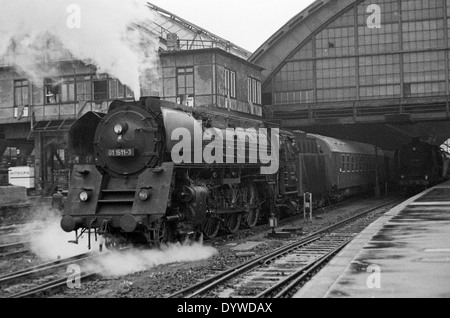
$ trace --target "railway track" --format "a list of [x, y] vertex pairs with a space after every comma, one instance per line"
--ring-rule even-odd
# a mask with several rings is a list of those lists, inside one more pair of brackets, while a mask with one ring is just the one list
[[4, 259], [4, 258], [16, 256], [24, 254], [29, 252], [31, 251], [27, 248], [30, 244], [29, 240], [26, 242], [21, 242], [8, 244], [4, 245], [0, 245], [0, 259]]
[[[54, 291], [67, 286], [67, 277], [63, 277], [49, 282], [19, 293], [16, 293], [8, 298], [29, 298], [37, 296], [43, 294], [47, 292], [54, 292]], [[95, 272], [86, 272], [80, 274], [80, 281], [88, 279], [93, 277], [98, 274]]]
[[[2, 290], [6, 286], [14, 285], [22, 281], [27, 281], [31, 280], [31, 284], [26, 284], [26, 288], [2, 297], [15, 298], [34, 297], [66, 288], [68, 275], [61, 269], [66, 269], [68, 265], [76, 264], [80, 265], [88, 261], [104, 255], [107, 253], [97, 253], [91, 252], [73, 257], [59, 260], [5, 275], [0, 277], [0, 285]], [[298, 242], [291, 244], [254, 261], [247, 267], [237, 270], [233, 269], [219, 275], [221, 278], [232, 279], [233, 274], [240, 272], [244, 273], [256, 268], [262, 261], [267, 266], [281, 257], [278, 255], [287, 255], [297, 248], [298, 252], [302, 246], [306, 249], [311, 247], [315, 244], [323, 249], [330, 247], [331, 242], [327, 242], [327, 239], [322, 237], [327, 231], [331, 231], [340, 224], [343, 224], [361, 216], [391, 203], [391, 201], [378, 207], [374, 208], [326, 229], [314, 233], [302, 240], [299, 245]], [[314, 270], [316, 266], [305, 264], [296, 264], [304, 270], [299, 275], [290, 270], [286, 270], [278, 272], [278, 276], [296, 278], [300, 277], [308, 269]], [[344, 234], [340, 236], [342, 240], [333, 242], [333, 246], [337, 249], [342, 248], [353, 236]], [[83, 272], [79, 278], [82, 280], [91, 278], [98, 274], [95, 272]], [[327, 260], [335, 253], [328, 253], [331, 255], [324, 255], [320, 257], [316, 257], [316, 261]], [[45, 283], [41, 283], [43, 277], [54, 275], [57, 271], [61, 273], [56, 277], [50, 276], [52, 280], [44, 279]], [[205, 287], [209, 290], [214, 287], [208, 287], [204, 282], [200, 284], [202, 288]], [[203, 294], [202, 292], [187, 296], [192, 297]], [[182, 291], [183, 295], [190, 293], [186, 290]], [[178, 297], [178, 293], [170, 297]], [[231, 273], [230, 277], [224, 277]], [[23, 244], [29, 243], [25, 241]]]
[[[35, 284], [35, 286], [20, 291], [12, 295], [8, 295], [9, 298], [31, 297], [47, 291], [53, 290], [56, 288], [66, 286], [68, 277], [64, 270], [70, 265], [78, 265], [80, 266], [86, 262], [105, 255], [106, 253], [101, 254], [99, 253], [90, 252], [71, 257], [62, 259], [52, 262], [50, 262], [33, 267], [0, 276], [0, 285], [2, 289], [6, 286], [16, 285], [24, 281], [31, 280], [31, 283], [26, 283], [27, 287]], [[35, 283], [33, 280], [39, 281], [49, 275], [54, 277], [57, 272], [59, 277], [43, 283]], [[85, 279], [93, 276], [97, 273], [91, 272], [87, 273], [81, 273], [80, 279]]]
[[[213, 238], [205, 238], [205, 241], [210, 243], [219, 242], [223, 242], [229, 240], [234, 240], [238, 238], [244, 237], [250, 234], [252, 235], [262, 233], [266, 231], [271, 229], [267, 221], [256, 226], [251, 228], [246, 228], [242, 227], [238, 232], [234, 233], [223, 233]], [[318, 213], [319, 209], [323, 212], [330, 210], [338, 209], [352, 204], [362, 199], [360, 198], [351, 198], [344, 201], [335, 203], [331, 205], [320, 207], [314, 210], [314, 213]], [[297, 214], [278, 220], [278, 227], [290, 226], [293, 222], [298, 221], [303, 219], [303, 214]]]
[[267, 254], [261, 256], [223, 272], [169, 296], [169, 298], [181, 297], [185, 298], [204, 297], [218, 297], [223, 298], [234, 297], [277, 298], [289, 296], [296, 287], [300, 285], [319, 269], [344, 247], [361, 231], [370, 223], [364, 222], [363, 218], [371, 213], [378, 211], [399, 201], [399, 199], [395, 199], [372, 208], [324, 229], [316, 232]]
[[43, 231], [46, 227], [46, 223], [45, 222], [33, 221], [26, 221], [21, 222], [12, 222], [8, 224], [1, 224], [0, 227], [0, 235], [3, 235], [12, 233], [16, 233], [26, 231], [27, 233], [32, 232], [39, 233]]

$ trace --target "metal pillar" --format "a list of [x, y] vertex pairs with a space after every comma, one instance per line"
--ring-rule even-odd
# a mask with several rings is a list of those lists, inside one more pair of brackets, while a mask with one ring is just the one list
[[[312, 193], [308, 193], [308, 192], [304, 194], [304, 220], [307, 221], [312, 222], [313, 204], [313, 197]], [[308, 219], [307, 220], [307, 215], [309, 215]]]
[[43, 173], [42, 169], [43, 155], [43, 142], [41, 133], [36, 133], [35, 136], [35, 186], [36, 194], [42, 194], [42, 183]]
[[378, 160], [378, 148], [379, 147], [375, 146], [375, 194], [376, 198], [380, 198], [381, 196], [381, 192], [379, 183]]

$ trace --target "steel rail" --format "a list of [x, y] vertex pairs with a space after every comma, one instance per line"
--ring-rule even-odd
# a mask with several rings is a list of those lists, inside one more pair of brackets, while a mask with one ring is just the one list
[[352, 239], [349, 239], [325, 255], [316, 260], [308, 264], [292, 274], [282, 281], [281, 281], [262, 292], [254, 298], [259, 298], [268, 297], [269, 294], [285, 285], [291, 281], [293, 281], [273, 298], [280, 298], [285, 295], [291, 290], [302, 280], [310, 273], [318, 267], [328, 261], [328, 259], [336, 254], [352, 241]]
[[183, 297], [185, 298], [191, 298], [203, 293], [213, 288], [219, 284], [225, 281], [229, 280], [258, 266], [264, 263], [279, 257], [303, 246], [311, 243], [321, 238], [317, 236], [315, 237], [302, 240], [281, 248], [250, 261], [239, 265], [199, 283], [169, 296], [168, 298], [172, 298], [183, 295], [192, 291], [195, 291], [188, 296]]
[[75, 261], [79, 262], [91, 259], [99, 256], [102, 254], [93, 254], [92, 252], [86, 253], [67, 258], [43, 264], [22, 270], [10, 273], [0, 277], [0, 285], [8, 283], [15, 280], [19, 280], [31, 276], [51, 270], [70, 265]]
[[[29, 297], [38, 295], [42, 293], [51, 291], [56, 289], [65, 287], [68, 283], [68, 277], [64, 277], [59, 279], [46, 283], [25, 291], [10, 296], [7, 298], [29, 298]], [[80, 280], [87, 279], [97, 275], [97, 273], [95, 272], [90, 272], [88, 273], [81, 273]]]
[[[98, 257], [102, 257], [109, 254], [109, 252], [103, 253], [90, 252], [82, 254], [76, 256], [44, 264], [6, 275], [0, 278], [0, 284], [11, 281], [12, 280], [25, 278], [31, 275], [35, 275], [39, 273], [70, 265], [76, 262], [82, 262], [97, 258]], [[34, 296], [46, 292], [67, 286], [69, 277], [62, 277], [55, 280], [15, 294], [8, 297], [9, 298], [22, 298]], [[100, 273], [94, 271], [89, 272], [81, 272], [80, 280], [92, 278]], [[126, 247], [119, 250], [124, 251], [130, 249]]]
[[9, 243], [11, 244], [0, 245], [0, 252], [1, 252], [17, 248], [22, 248], [30, 245], [32, 243], [29, 241], [23, 241], [25, 242]]
[[4, 253], [0, 253], [0, 259], [2, 259], [10, 257], [19, 255], [24, 254], [31, 252], [31, 250], [27, 249], [22, 249], [24, 250], [20, 250], [12, 252]]

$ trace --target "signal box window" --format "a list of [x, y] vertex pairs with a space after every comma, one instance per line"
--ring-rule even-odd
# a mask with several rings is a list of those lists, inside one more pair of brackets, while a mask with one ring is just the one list
[[90, 75], [86, 75], [84, 76], [78, 76], [77, 79], [77, 101], [90, 101], [92, 98], [92, 84], [91, 77]]
[[48, 104], [60, 103], [69, 102], [75, 102], [75, 80], [71, 76], [67, 78], [45, 79], [45, 103]]
[[[14, 116], [15, 118], [24, 116], [26, 117], [28, 116], [29, 94], [29, 84], [28, 80], [18, 80], [14, 81]], [[19, 112], [21, 113], [19, 117]]]
[[28, 105], [29, 103], [29, 85], [27, 80], [18, 80], [14, 82], [14, 93], [15, 91], [14, 100], [14, 104], [15, 106], [19, 106]]
[[253, 103], [254, 104], [261, 105], [262, 101], [261, 84], [261, 82], [255, 79], [248, 77], [248, 101]]
[[93, 85], [94, 91], [94, 99], [95, 101], [106, 100], [108, 99], [108, 82], [107, 80], [104, 80], [100, 81], [94, 81]]
[[177, 68], [177, 103], [180, 104], [191, 107], [194, 107], [194, 71], [193, 67], [186, 67], [182, 68]]
[[60, 95], [59, 86], [51, 79], [46, 79], [45, 82], [45, 100], [46, 104], [51, 104], [60, 102]]
[[225, 69], [225, 96], [229, 97], [230, 98], [236, 98], [236, 72], [232, 71], [228, 69]]
[[123, 84], [119, 81], [117, 81], [117, 98], [132, 98], [134, 97], [134, 93], [133, 92], [130, 88]]

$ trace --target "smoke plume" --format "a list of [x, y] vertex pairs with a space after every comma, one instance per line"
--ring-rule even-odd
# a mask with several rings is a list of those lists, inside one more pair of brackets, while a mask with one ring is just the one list
[[28, 76], [38, 86], [42, 85], [42, 78], [54, 76], [58, 72], [45, 62], [49, 57], [62, 56], [68, 52], [77, 60], [81, 60], [87, 64], [96, 66], [98, 73], [107, 73], [116, 78], [133, 90], [136, 98], [140, 97], [141, 82], [148, 81], [148, 77], [157, 77], [158, 45], [158, 40], [157, 36], [148, 32], [140, 31], [139, 25], [151, 25], [152, 13], [143, 0], [15, 0], [13, 1], [3, 1], [0, 13], [0, 57], [5, 56], [6, 60]]

